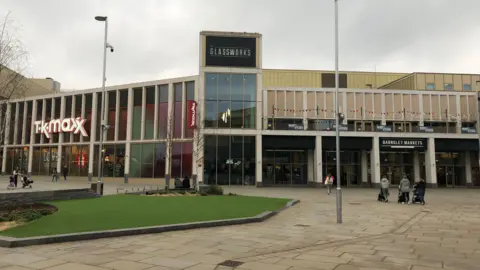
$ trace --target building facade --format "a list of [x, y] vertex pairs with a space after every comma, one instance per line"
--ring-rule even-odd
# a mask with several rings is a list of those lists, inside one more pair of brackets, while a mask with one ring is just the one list
[[[105, 101], [106, 122], [109, 126], [103, 151], [103, 176], [124, 179], [125, 183], [134, 178], [154, 178], [194, 176], [206, 184], [273, 186], [321, 186], [326, 173], [336, 174], [335, 145], [335, 110], [334, 75], [332, 71], [276, 70], [262, 68], [262, 35], [255, 33], [206, 32], [200, 33], [199, 75], [195, 76], [107, 87]], [[467, 187], [480, 186], [477, 83], [480, 75], [467, 74], [386, 73], [366, 72], [340, 72], [339, 112], [344, 118], [339, 126], [341, 137], [341, 185], [377, 187], [383, 174], [396, 185], [404, 174], [412, 180], [422, 178], [432, 187]], [[7, 121], [3, 148], [2, 173], [8, 173], [17, 167], [34, 175], [48, 175], [54, 170], [67, 166], [70, 175], [98, 177], [100, 113], [102, 94], [100, 88], [82, 91], [64, 92], [12, 101], [1, 110]]]

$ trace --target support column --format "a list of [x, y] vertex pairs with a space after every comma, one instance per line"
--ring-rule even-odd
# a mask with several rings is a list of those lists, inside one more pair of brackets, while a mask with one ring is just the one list
[[426, 184], [428, 188], [437, 188], [438, 186], [437, 181], [436, 166], [435, 145], [435, 139], [433, 138], [428, 138], [427, 147], [425, 154], [425, 161], [426, 179]]
[[314, 170], [315, 176], [313, 180], [314, 181], [313, 186], [316, 187], [322, 187], [323, 181], [323, 173], [322, 152], [322, 137], [320, 136], [316, 136], [315, 139], [315, 144], [314, 165]]
[[127, 112], [127, 125], [126, 130], [127, 128], [126, 139], [125, 160], [124, 179], [124, 183], [128, 183], [129, 177], [130, 164], [131, 156], [131, 150], [132, 128], [133, 106], [133, 89], [129, 87], [128, 91]]
[[361, 186], [364, 187], [370, 187], [369, 183], [368, 182], [368, 169], [369, 171], [368, 165], [367, 152], [366, 150], [362, 150], [361, 153]]
[[[58, 143], [57, 158], [57, 173], [60, 174], [61, 172], [61, 168], [63, 168], [62, 164], [63, 148], [62, 146], [64, 141], [64, 135], [68, 135], [64, 133], [59, 133]], [[64, 119], [65, 115], [65, 105], [66, 101], [65, 96], [62, 96], [60, 100], [60, 119]], [[69, 164], [66, 165], [69, 166]], [[73, 103], [74, 104], [77, 102]]]
[[415, 182], [419, 180], [420, 178], [420, 164], [419, 155], [418, 151], [414, 151], [413, 158], [414, 166], [413, 170], [414, 169], [413, 181]]
[[34, 100], [32, 103], [33, 109], [32, 108], [31, 124], [29, 128], [30, 128], [30, 137], [29, 141], [30, 141], [29, 151], [28, 164], [27, 174], [30, 178], [32, 174], [33, 156], [33, 145], [35, 142], [35, 135], [36, 133], [34, 129], [34, 124], [36, 120], [37, 112], [37, 101]]
[[380, 188], [380, 177], [381, 179], [380, 170], [380, 156], [379, 141], [379, 137], [375, 136], [373, 139], [371, 157], [371, 177], [372, 187], [376, 188]]
[[262, 136], [261, 134], [257, 134], [256, 137], [256, 155], [255, 159], [256, 163], [255, 169], [256, 167], [256, 172], [255, 179], [257, 188], [258, 187], [262, 187], [262, 176], [263, 172], [262, 167], [262, 155], [263, 153], [262, 148], [263, 150], [262, 141]]
[[468, 151], [464, 152], [464, 156], [466, 175], [465, 173], [466, 179], [466, 186], [469, 187], [473, 187], [472, 178], [472, 173], [471, 158], [470, 153], [471, 152]]
[[10, 131], [11, 111], [11, 104], [7, 103], [6, 105], [7, 107], [5, 115], [5, 122], [4, 120], [5, 125], [4, 129], [5, 131], [3, 135], [4, 139], [3, 153], [2, 164], [2, 170], [1, 174], [4, 175], [7, 173], [6, 169], [6, 163], [8, 154], [7, 153], [7, 145], [9, 144], [9, 140], [11, 129]]
[[95, 149], [94, 147], [95, 143], [96, 136], [97, 116], [98, 112], [99, 114], [97, 102], [98, 104], [98, 95], [95, 91], [92, 95], [92, 112], [90, 130], [90, 134], [89, 155], [88, 160], [89, 158], [88, 167], [88, 181], [91, 182], [93, 177], [93, 172]]

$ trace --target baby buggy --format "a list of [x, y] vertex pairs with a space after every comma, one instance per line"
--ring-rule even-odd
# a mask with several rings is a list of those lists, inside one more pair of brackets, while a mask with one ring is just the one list
[[23, 176], [22, 179], [22, 188], [27, 188], [25, 187], [32, 188], [32, 185], [31, 185], [34, 181], [30, 178], [26, 176]]
[[412, 200], [412, 204], [416, 203], [420, 203], [425, 204], [424, 199], [424, 192], [421, 188], [420, 189], [416, 183], [413, 187], [413, 193]]
[[407, 198], [405, 193], [401, 192], [400, 188], [399, 190], [398, 197], [398, 203], [408, 203], [408, 198]]

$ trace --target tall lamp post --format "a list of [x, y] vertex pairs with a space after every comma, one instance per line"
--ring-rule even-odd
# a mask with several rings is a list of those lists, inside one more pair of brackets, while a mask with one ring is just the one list
[[105, 105], [106, 97], [105, 93], [106, 71], [106, 60], [107, 48], [113, 53], [114, 49], [107, 41], [108, 25], [108, 18], [105, 16], [95, 16], [95, 20], [102, 22], [105, 22], [104, 45], [103, 66], [102, 89], [102, 93], [101, 116], [101, 120], [99, 136], [99, 150], [98, 169], [97, 192], [97, 194], [101, 195], [101, 191], [103, 168], [103, 141], [104, 133], [109, 127], [105, 122]]
[[339, 137], [340, 129], [340, 120], [339, 101], [339, 67], [338, 38], [338, 0], [334, 0], [335, 4], [335, 101], [336, 123], [336, 179], [337, 183], [336, 196], [337, 223], [340, 224], [342, 223], [342, 193], [341, 188], [340, 165], [340, 135]]

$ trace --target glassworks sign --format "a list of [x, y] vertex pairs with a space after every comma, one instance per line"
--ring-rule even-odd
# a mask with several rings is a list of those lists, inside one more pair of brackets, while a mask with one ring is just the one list
[[53, 119], [49, 121], [34, 121], [35, 129], [36, 134], [44, 134], [46, 138], [50, 139], [50, 134], [55, 133], [64, 133], [62, 132], [68, 133], [81, 134], [85, 137], [89, 137], [84, 127], [86, 120], [79, 117], [77, 118]]
[[206, 38], [206, 54], [205, 56], [206, 66], [237, 67], [243, 67], [256, 68], [256, 38], [230, 37], [208, 36]]
[[401, 149], [426, 149], [426, 140], [422, 138], [379, 138], [380, 148]]

